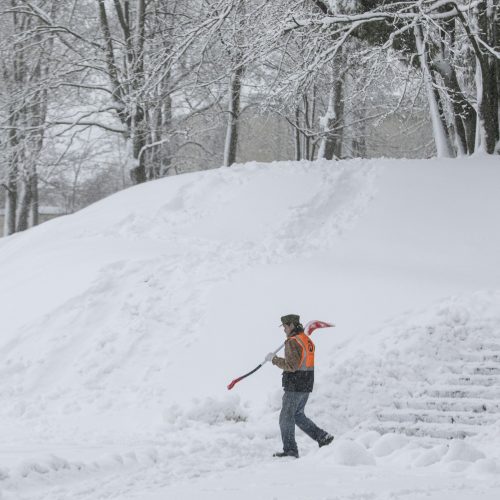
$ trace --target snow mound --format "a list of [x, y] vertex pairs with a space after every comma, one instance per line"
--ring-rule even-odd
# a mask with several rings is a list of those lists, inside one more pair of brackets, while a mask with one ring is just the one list
[[219, 399], [209, 397], [201, 400], [195, 398], [189, 407], [184, 409], [177, 405], [173, 405], [164, 412], [164, 418], [167, 423], [179, 426], [185, 425], [189, 421], [201, 422], [211, 425], [232, 422], [243, 422], [247, 420], [248, 416], [248, 409], [243, 408], [239, 397], [236, 395]]
[[481, 458], [474, 462], [471, 468], [473, 473], [474, 472], [480, 475], [497, 475], [499, 471], [499, 468], [496, 461], [492, 459]]
[[379, 457], [383, 457], [389, 455], [395, 451], [401, 449], [407, 445], [409, 440], [406, 436], [399, 434], [395, 434], [389, 433], [380, 437], [374, 444], [372, 448], [372, 452], [375, 456]]
[[425, 450], [414, 460], [413, 465], [416, 467], [426, 467], [434, 464], [440, 461], [446, 453], [447, 453], [448, 449], [446, 445], [439, 445], [427, 450]]
[[363, 445], [366, 448], [372, 448], [375, 443], [379, 440], [381, 436], [379, 432], [372, 430], [365, 432], [360, 435], [356, 438], [356, 441]]
[[[373, 169], [369, 162], [347, 165], [324, 162], [254, 164], [170, 178], [128, 189], [73, 215], [55, 219], [32, 230], [0, 241], [0, 258], [10, 261], [0, 272], [0, 304], [10, 304], [0, 311], [3, 324], [1, 340], [5, 363], [1, 369], [0, 388], [16, 396], [1, 406], [4, 412], [32, 419], [49, 410], [58, 414], [119, 412], [132, 406], [162, 408], [168, 400], [187, 402], [194, 397], [219, 396], [219, 388], [225, 389], [232, 370], [239, 371], [244, 363], [228, 363], [223, 351], [237, 353], [245, 339], [234, 334], [237, 323], [213, 317], [212, 292], [242, 272], [256, 267], [276, 265], [330, 247], [338, 236], [361, 213], [372, 195]], [[250, 295], [239, 292], [241, 304], [254, 302], [255, 290]], [[245, 351], [250, 363], [252, 354], [265, 352], [256, 344]], [[179, 377], [189, 364], [202, 374]], [[299, 244], [305, 237], [307, 245]]]
[[331, 451], [330, 453], [333, 463], [340, 465], [352, 466], [367, 465], [376, 465], [376, 461], [372, 454], [361, 445], [351, 440], [343, 439], [335, 440], [331, 447]]
[[465, 462], [474, 462], [480, 459], [485, 459], [485, 454], [478, 450], [473, 446], [463, 441], [457, 440], [453, 440], [450, 444], [447, 453], [444, 455], [443, 460], [445, 462], [460, 461]]
[[[313, 333], [317, 351], [316, 385], [306, 413], [323, 428], [341, 438], [324, 450], [298, 432], [301, 460], [296, 466], [316, 464], [307, 472], [320, 473], [323, 457], [332, 471], [337, 465], [379, 465], [378, 472], [412, 464], [488, 475], [498, 463], [498, 427], [467, 442], [487, 458], [478, 458], [469, 450], [455, 450], [456, 458], [445, 462], [439, 448], [428, 453], [399, 437], [365, 433], [364, 421], [380, 409], [415, 394], [432, 382], [447, 378], [462, 348], [473, 350], [500, 332], [500, 284], [498, 215], [500, 211], [498, 158], [479, 158], [431, 161], [360, 160], [344, 162], [285, 162], [268, 165], [252, 164], [165, 179], [128, 189], [71, 216], [59, 218], [24, 233], [0, 240], [0, 355], [0, 427], [9, 430], [0, 450], [0, 474], [14, 491], [19, 482], [30, 483], [31, 491], [19, 491], [27, 499], [38, 486], [41, 498], [141, 497], [149, 487], [176, 481], [183, 490], [195, 476], [217, 476], [230, 467], [266, 474], [277, 471], [278, 482], [289, 483], [289, 464], [271, 464], [271, 453], [280, 442], [278, 419], [281, 391], [279, 370], [268, 364], [227, 393], [228, 382], [252, 369], [284, 339], [278, 325], [280, 315], [297, 311], [303, 319], [331, 320], [337, 328]], [[81, 469], [81, 487], [56, 490], [54, 476], [63, 477]], [[253, 498], [270, 497], [269, 491], [259, 489]], [[350, 483], [360, 480], [353, 469]], [[241, 484], [250, 484], [248, 471]]]

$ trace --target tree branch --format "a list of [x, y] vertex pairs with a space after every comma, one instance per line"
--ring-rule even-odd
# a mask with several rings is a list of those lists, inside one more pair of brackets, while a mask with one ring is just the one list
[[118, 129], [105, 124], [100, 123], [92, 121], [77, 120], [73, 122], [61, 120], [57, 120], [55, 121], [51, 121], [47, 124], [51, 126], [62, 125], [69, 125], [69, 127], [61, 133], [64, 133], [70, 130], [76, 126], [95, 126], [103, 129], [110, 132], [122, 134], [122, 135], [126, 133], [126, 129]]

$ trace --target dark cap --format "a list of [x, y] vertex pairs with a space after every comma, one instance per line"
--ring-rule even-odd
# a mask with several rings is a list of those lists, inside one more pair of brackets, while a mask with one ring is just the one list
[[281, 323], [284, 324], [293, 324], [295, 325], [300, 324], [300, 316], [295, 314], [287, 314], [289, 315], [282, 316], [281, 319]]

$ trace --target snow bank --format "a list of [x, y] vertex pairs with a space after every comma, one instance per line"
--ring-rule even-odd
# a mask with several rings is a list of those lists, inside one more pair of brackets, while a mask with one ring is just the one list
[[[449, 377], [464, 372], [464, 361], [460, 358], [465, 352], [473, 353], [478, 346], [495, 341], [500, 330], [500, 291], [483, 291], [444, 299], [423, 309], [408, 311], [403, 315], [395, 318], [363, 337], [362, 341], [353, 341], [336, 354], [317, 383], [323, 388], [318, 405], [323, 407], [322, 414], [328, 413], [335, 414], [337, 431], [346, 432], [365, 421], [376, 409], [392, 407], [421, 393], [433, 383], [445, 385]], [[327, 381], [336, 381], [331, 386]]]
[[388, 433], [379, 438], [375, 443], [372, 448], [372, 452], [375, 456], [380, 457], [386, 456], [392, 453], [396, 450], [403, 448], [408, 443], [408, 439], [406, 436], [399, 434], [394, 434]]
[[465, 442], [457, 440], [453, 440], [450, 444], [447, 453], [444, 455], [443, 460], [445, 462], [459, 461], [470, 462], [474, 462], [485, 457], [484, 453], [481, 452], [471, 445]]
[[247, 408], [243, 408], [239, 396], [235, 396], [218, 399], [208, 397], [202, 400], [194, 399], [189, 408], [182, 408], [178, 405], [174, 405], [164, 411], [164, 418], [167, 423], [182, 426], [188, 421], [202, 422], [211, 425], [232, 422], [242, 422], [248, 419], [249, 412]]
[[498, 464], [495, 460], [491, 459], [481, 458], [475, 461], [471, 469], [472, 472], [477, 474], [481, 476], [486, 475], [497, 475], [500, 470]]
[[[218, 474], [228, 468], [256, 468], [255, 475], [263, 474], [280, 442], [277, 421], [281, 394], [279, 370], [268, 364], [227, 393], [226, 385], [234, 378], [252, 369], [284, 339], [278, 325], [281, 314], [299, 312], [304, 320], [317, 319], [335, 322], [336, 328], [313, 333], [317, 349], [316, 387], [306, 410], [314, 421], [337, 436], [332, 448], [320, 449], [298, 432], [301, 455], [310, 459], [312, 473], [326, 457], [329, 468], [356, 470], [351, 466], [377, 464], [377, 469], [416, 468], [489, 476], [498, 466], [498, 426], [467, 441], [467, 449], [424, 447], [402, 437], [367, 432], [364, 424], [381, 408], [417, 393], [431, 381], [448, 377], [459, 346], [472, 349], [500, 331], [500, 282], [498, 225], [500, 172], [497, 158], [475, 157], [470, 159], [430, 161], [358, 160], [346, 162], [289, 162], [245, 165], [165, 179], [125, 190], [76, 214], [54, 220], [29, 231], [0, 240], [0, 356], [0, 425], [10, 432], [0, 452], [0, 480], [15, 490], [18, 480], [28, 482], [65, 473], [65, 462], [73, 473], [81, 463], [84, 477], [94, 484], [81, 498], [129, 495], [125, 479], [101, 485], [96, 469], [122, 477], [143, 467], [158, 467], [158, 482]], [[48, 488], [40, 498], [56, 498]], [[59, 496], [77, 497], [64, 489]], [[270, 496], [260, 488], [256, 497]], [[362, 482], [354, 471], [351, 482]], [[55, 484], [41, 479], [37, 486]], [[147, 472], [138, 483], [147, 484]]]
[[340, 465], [352, 466], [365, 465], [376, 465], [376, 461], [372, 454], [365, 449], [362, 445], [350, 440], [340, 439], [342, 440], [335, 441], [332, 447], [331, 456], [333, 460], [333, 463]]
[[442, 460], [443, 456], [446, 454], [448, 449], [446, 445], [439, 445], [424, 451], [414, 460], [413, 465], [416, 467], [426, 467], [434, 464]]
[[363, 445], [366, 448], [370, 448], [379, 440], [381, 436], [379, 432], [372, 430], [370, 431], [364, 432], [359, 435], [356, 439], [356, 441]]

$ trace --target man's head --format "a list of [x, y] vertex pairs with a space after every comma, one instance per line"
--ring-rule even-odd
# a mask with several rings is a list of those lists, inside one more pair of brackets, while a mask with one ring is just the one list
[[281, 323], [287, 336], [291, 334], [296, 328], [297, 326], [301, 326], [300, 321], [300, 317], [299, 315], [291, 314], [287, 314], [289, 315], [282, 316], [281, 319]]

